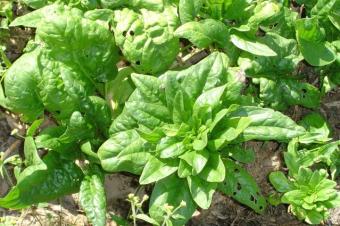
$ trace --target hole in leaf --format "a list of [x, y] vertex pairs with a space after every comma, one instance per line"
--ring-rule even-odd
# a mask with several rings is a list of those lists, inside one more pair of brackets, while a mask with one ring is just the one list
[[127, 31], [125, 31], [122, 33], [124, 37], [126, 37]]
[[129, 34], [132, 36], [134, 36], [135, 32], [134, 34], [134, 31], [130, 31]]
[[237, 190], [240, 191], [241, 189], [242, 188], [240, 183], [237, 183]]
[[59, 114], [62, 112], [58, 110], [54, 113]]
[[259, 209], [262, 210], [263, 208], [263, 206], [260, 206]]
[[252, 194], [250, 197], [250, 201], [254, 202], [255, 200], [255, 198]]
[[235, 173], [239, 173], [241, 171], [237, 168], [235, 168], [234, 171]]
[[233, 196], [236, 196], [237, 194], [237, 192], [233, 192]]
[[136, 65], [140, 65], [140, 61], [136, 61], [135, 63]]
[[306, 92], [307, 94], [307, 90], [305, 89], [300, 90], [305, 94]]

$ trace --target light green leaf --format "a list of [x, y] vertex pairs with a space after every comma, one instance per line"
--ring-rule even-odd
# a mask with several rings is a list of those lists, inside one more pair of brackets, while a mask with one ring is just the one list
[[207, 209], [210, 207], [213, 195], [218, 184], [214, 183], [209, 183], [203, 180], [196, 176], [190, 176], [188, 177], [187, 178], [188, 184], [192, 197], [198, 206], [202, 208], [203, 209]]
[[317, 18], [307, 18], [303, 19], [296, 20], [296, 29], [297, 33], [296, 34], [297, 40], [299, 44], [300, 50], [306, 61], [313, 66], [323, 66], [331, 63], [336, 60], [336, 55], [333, 49], [331, 48], [329, 43], [325, 42], [325, 34], [318, 22]]
[[219, 154], [211, 153], [210, 153], [208, 161], [205, 166], [201, 173], [200, 172], [199, 177], [203, 179], [208, 182], [222, 182], [225, 178], [225, 166]]
[[183, 217], [183, 219], [172, 220], [173, 225], [178, 226], [182, 226], [191, 218], [193, 214], [196, 209], [196, 205], [193, 199], [192, 199], [190, 191], [188, 187], [186, 179], [179, 179], [176, 175], [172, 175], [162, 180], [157, 182], [154, 188], [150, 199], [149, 210], [150, 216], [158, 222], [160, 223], [163, 222], [164, 216], [162, 211], [161, 211], [164, 205], [167, 204], [175, 207], [179, 206], [182, 201], [186, 201], [186, 208], [180, 208], [176, 213]]
[[139, 180], [141, 185], [142, 184], [147, 184], [155, 182], [167, 177], [175, 172], [178, 168], [178, 161], [174, 160], [166, 160], [162, 159], [162, 160], [155, 157], [150, 157], [150, 158], [144, 168], [140, 178]]
[[237, 47], [240, 49], [258, 56], [277, 56], [277, 53], [275, 52], [269, 47], [258, 40], [249, 38], [241, 33], [235, 33], [230, 35], [231, 42]]
[[292, 184], [281, 171], [277, 171], [275, 172], [271, 172], [269, 176], [270, 183], [272, 184], [277, 191], [282, 192], [287, 192], [295, 188], [293, 186]]
[[29, 136], [25, 138], [24, 147], [25, 161], [25, 165], [28, 166], [34, 165], [38, 165], [42, 163], [42, 161], [38, 153], [33, 137]]
[[201, 0], [180, 0], [179, 3], [178, 9], [179, 13], [179, 16], [182, 23], [183, 24], [194, 20], [194, 19], [198, 13], [202, 5], [203, 1]]

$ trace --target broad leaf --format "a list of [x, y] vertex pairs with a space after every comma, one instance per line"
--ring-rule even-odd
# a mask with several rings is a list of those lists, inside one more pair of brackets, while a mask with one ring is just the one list
[[239, 202], [248, 206], [258, 213], [262, 213], [265, 209], [266, 205], [266, 201], [264, 197], [260, 193], [259, 188], [252, 176], [245, 170], [241, 166], [237, 164], [232, 160], [226, 159], [225, 161], [226, 171], [226, 175], [225, 179], [223, 183], [219, 184], [218, 189], [225, 194], [231, 196]]

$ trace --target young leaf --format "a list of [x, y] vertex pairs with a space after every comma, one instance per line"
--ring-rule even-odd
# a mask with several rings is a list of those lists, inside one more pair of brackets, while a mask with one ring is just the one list
[[155, 157], [150, 157], [150, 158], [144, 168], [140, 178], [140, 184], [148, 184], [162, 179], [170, 175], [176, 171], [178, 167], [178, 162], [175, 160], [169, 159], [171, 160], [161, 160]]
[[29, 136], [25, 138], [24, 147], [25, 161], [25, 165], [28, 166], [34, 165], [38, 165], [42, 163], [42, 161], [38, 153], [33, 137]]
[[178, 178], [175, 174], [172, 175], [162, 180], [157, 182], [154, 188], [150, 199], [149, 210], [150, 216], [158, 222], [163, 222], [164, 213], [161, 211], [165, 204], [167, 204], [175, 207], [179, 206], [182, 201], [185, 201], [187, 207], [183, 208], [180, 208], [176, 213], [183, 217], [182, 219], [176, 219], [172, 220], [173, 225], [178, 226], [183, 225], [191, 218], [193, 214], [196, 209], [196, 205], [193, 199], [192, 199], [190, 191], [187, 184], [186, 180]]
[[336, 60], [336, 55], [333, 49], [331, 48], [329, 43], [325, 42], [325, 35], [322, 31], [317, 18], [303, 18], [305, 19], [300, 19], [296, 21], [296, 29], [297, 33], [296, 34], [297, 40], [299, 44], [300, 50], [306, 61], [310, 64], [314, 66], [323, 66], [331, 63]]
[[203, 180], [196, 176], [190, 176], [188, 177], [187, 178], [188, 184], [192, 197], [198, 206], [202, 208], [203, 209], [208, 209], [210, 206], [212, 199], [214, 193], [217, 186], [217, 184], [215, 183], [210, 183]]
[[182, 24], [189, 22], [194, 20], [194, 19], [198, 13], [203, 3], [203, 1], [201, 0], [180, 0], [179, 3], [178, 9], [179, 13], [179, 16]]
[[281, 171], [277, 171], [275, 172], [271, 172], [269, 176], [270, 183], [274, 186], [277, 191], [282, 192], [286, 192], [291, 190], [295, 188], [293, 186], [292, 184]]
[[199, 175], [199, 177], [208, 182], [222, 182], [225, 178], [225, 166], [219, 154], [215, 153], [210, 153], [208, 161], [204, 167], [202, 171]]

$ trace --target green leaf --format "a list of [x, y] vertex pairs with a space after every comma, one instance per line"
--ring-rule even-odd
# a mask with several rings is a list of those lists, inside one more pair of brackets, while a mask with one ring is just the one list
[[104, 185], [104, 176], [100, 169], [95, 166], [95, 168], [89, 170], [81, 183], [79, 195], [79, 199], [81, 207], [85, 212], [87, 217], [94, 226], [106, 226], [106, 199]]
[[104, 170], [111, 172], [127, 171], [136, 174], [140, 174], [142, 171], [150, 156], [149, 154], [145, 152], [147, 149], [146, 143], [138, 134], [135, 130], [131, 130], [120, 132], [115, 134], [100, 147], [98, 151], [98, 156], [101, 161], [101, 164]]
[[288, 181], [288, 180], [284, 174], [280, 171], [275, 171], [277, 172], [271, 172], [269, 176], [269, 180], [271, 184], [272, 184], [277, 191], [282, 192], [287, 192], [293, 189], [294, 188], [290, 181]]
[[144, 221], [153, 225], [160, 225], [158, 222], [147, 215], [145, 214], [137, 214], [136, 216], [136, 220], [137, 219]]
[[150, 157], [150, 158], [144, 168], [140, 178], [140, 184], [147, 184], [155, 182], [164, 178], [167, 177], [175, 172], [178, 168], [178, 161], [174, 160], [166, 160], [162, 159], [162, 160], [155, 157]]
[[220, 105], [223, 94], [225, 90], [226, 86], [224, 86], [226, 85], [214, 88], [202, 93], [196, 100], [193, 106], [193, 116], [199, 117], [200, 119], [205, 120], [207, 119], [207, 115], [209, 111], [206, 109], [210, 109], [210, 111], [212, 111], [217, 107]]
[[122, 51], [127, 60], [128, 60], [138, 73], [146, 73], [157, 74], [164, 71], [169, 68], [174, 61], [179, 51], [179, 40], [175, 37], [173, 33], [179, 23], [175, 8], [169, 6], [164, 8], [164, 12], [149, 11], [146, 9], [141, 9], [139, 13], [129, 9], [115, 10], [114, 13], [114, 33], [117, 45]]
[[[6, 98], [5, 103], [6, 107], [12, 111], [23, 115], [25, 121], [33, 121], [41, 115], [43, 114], [43, 105], [37, 93], [31, 91], [36, 89], [37, 84], [34, 78], [39, 72], [37, 62], [38, 60], [39, 50], [35, 50], [35, 51], [28, 53], [22, 55], [6, 72], [4, 79], [4, 90]], [[25, 67], [21, 66], [25, 64]]]
[[296, 34], [297, 40], [299, 44], [300, 50], [306, 61], [313, 66], [323, 66], [331, 63], [336, 60], [336, 55], [333, 49], [331, 48], [329, 43], [325, 42], [325, 34], [318, 22], [317, 18], [308, 18], [304, 19], [300, 19], [296, 21], [296, 29], [297, 33]]
[[293, 72], [298, 64], [302, 59], [300, 55], [296, 40], [294, 39], [287, 39], [277, 34], [272, 33], [268, 32], [265, 36], [261, 38], [261, 41], [272, 49], [278, 56], [265, 57], [267, 56], [255, 56], [249, 53], [242, 53], [238, 61], [239, 67], [246, 72], [248, 76], [257, 77], [259, 76], [262, 77], [265, 75], [271, 78], [275, 75], [285, 75], [289, 73]]
[[167, 204], [175, 207], [179, 206], [182, 201], [186, 201], [186, 208], [180, 208], [176, 213], [183, 217], [183, 219], [172, 220], [173, 225], [177, 226], [184, 225], [191, 218], [193, 214], [196, 209], [196, 206], [193, 199], [192, 199], [190, 191], [187, 184], [186, 180], [178, 178], [176, 175], [172, 175], [162, 180], [157, 182], [154, 188], [150, 199], [149, 210], [150, 216], [158, 222], [160, 223], [163, 222], [164, 217], [164, 213], [161, 211], [164, 205]]
[[175, 32], [176, 37], [188, 39], [189, 41], [199, 48], [208, 48], [211, 44], [216, 43], [219, 47], [224, 48], [228, 44], [229, 40], [229, 31], [226, 25], [220, 21], [212, 19], [206, 19], [198, 22], [194, 21], [186, 23], [179, 27]]
[[209, 147], [214, 150], [219, 150], [238, 137], [252, 122], [251, 118], [245, 117], [237, 117], [235, 118], [228, 118], [221, 120], [218, 126], [212, 131], [212, 135], [211, 140], [209, 143]]
[[231, 117], [249, 117], [252, 121], [250, 125], [245, 129], [241, 135], [240, 139], [243, 141], [251, 140], [255, 139], [260, 140], [273, 140], [286, 141], [290, 139], [304, 134], [306, 130], [302, 127], [297, 125], [293, 120], [279, 112], [267, 108], [263, 108], [252, 106], [241, 106], [229, 116]]
[[105, 84], [106, 88], [105, 95], [106, 99], [110, 104], [110, 106], [115, 115], [121, 112], [124, 104], [128, 99], [131, 94], [134, 90], [134, 87], [132, 83], [131, 77], [130, 77], [133, 72], [133, 70], [130, 66], [125, 68], [121, 68], [118, 72], [117, 77], [113, 80]]
[[227, 159], [225, 160], [226, 172], [226, 176], [224, 182], [219, 184], [218, 189], [225, 194], [231, 196], [238, 201], [243, 204], [248, 206], [258, 213], [263, 213], [266, 207], [266, 201], [264, 197], [260, 194], [260, 190], [253, 177], [245, 170], [241, 166], [237, 164], [231, 160]]
[[33, 165], [27, 168], [19, 175], [18, 182], [5, 197], [0, 199], [0, 205], [2, 208], [17, 209], [21, 209], [29, 206], [33, 204], [37, 204], [41, 202], [48, 202], [56, 199], [62, 196], [75, 193], [79, 191], [80, 183], [83, 177], [83, 174], [79, 167], [74, 163], [61, 158], [55, 153], [50, 153], [42, 159], [44, 163], [37, 165]]
[[308, 131], [308, 133], [300, 137], [299, 138], [299, 142], [302, 143], [308, 144], [309, 143], [322, 143], [326, 142], [330, 140], [329, 136], [331, 131], [329, 126], [325, 119], [319, 114], [317, 113], [311, 113], [307, 115], [298, 123], [301, 125]]
[[35, 120], [27, 130], [26, 135], [27, 136], [34, 136], [36, 132], [44, 121], [43, 117], [42, 119]]
[[244, 163], [251, 163], [255, 161], [255, 152], [251, 149], [246, 149], [240, 145], [227, 145], [224, 149], [223, 147], [223, 152], [226, 152], [227, 156], [228, 156], [239, 162]]
[[14, 27], [15, 26], [20, 26], [31, 27], [36, 28], [47, 16], [51, 16], [52, 17], [63, 12], [64, 11], [64, 7], [62, 5], [54, 4], [33, 11], [26, 14], [22, 16], [15, 18], [15, 20], [11, 22], [10, 26]]
[[178, 9], [179, 13], [179, 16], [182, 24], [189, 22], [194, 20], [194, 19], [198, 13], [202, 5], [203, 1], [201, 0], [180, 0], [179, 3]]
[[210, 153], [208, 161], [202, 171], [198, 176], [208, 182], [222, 182], [225, 178], [225, 166], [219, 154], [215, 153]]
[[176, 138], [172, 137], [163, 137], [159, 142], [156, 148], [160, 153], [160, 158], [171, 158], [176, 157], [180, 155], [187, 150], [184, 144]]
[[203, 180], [196, 176], [190, 176], [188, 177], [187, 178], [188, 184], [192, 197], [198, 206], [202, 208], [203, 209], [207, 209], [210, 207], [213, 195], [218, 184], [214, 183], [209, 183]]
[[234, 31], [234, 33], [230, 35], [230, 39], [233, 44], [240, 49], [258, 56], [277, 56], [277, 53], [275, 52], [269, 47], [258, 40], [250, 38], [241, 33], [235, 33]]
[[34, 165], [38, 165], [42, 163], [42, 161], [38, 153], [33, 137], [29, 136], [25, 138], [24, 147], [25, 161], [25, 165], [28, 166]]
[[290, 79], [278, 78], [274, 79], [260, 78], [258, 80], [254, 80], [254, 83], [260, 84], [260, 98], [263, 100], [264, 104], [268, 105], [274, 109], [279, 110], [284, 110], [288, 107], [292, 105], [300, 105], [309, 108], [317, 108], [320, 104], [321, 94], [319, 90], [314, 86], [308, 83], [301, 82], [294, 79]]

